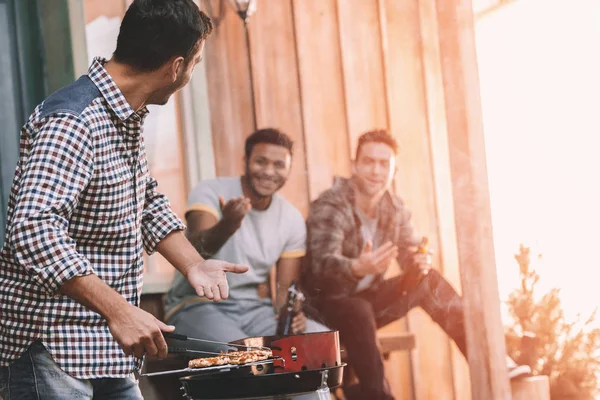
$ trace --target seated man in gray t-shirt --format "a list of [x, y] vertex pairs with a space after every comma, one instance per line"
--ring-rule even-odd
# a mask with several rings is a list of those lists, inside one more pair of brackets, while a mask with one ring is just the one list
[[[287, 135], [275, 129], [261, 129], [247, 138], [245, 146], [245, 174], [240, 177], [218, 178], [201, 182], [190, 194], [186, 214], [188, 227], [187, 236], [202, 256], [251, 266], [246, 274], [228, 276], [230, 295], [229, 299], [216, 303], [208, 302], [200, 298], [181, 274], [177, 274], [166, 298], [166, 321], [176, 327], [177, 332], [194, 337], [220, 341], [230, 341], [251, 336], [275, 335], [277, 323], [277, 312], [285, 303], [288, 286], [299, 277], [301, 261], [306, 249], [306, 226], [302, 215], [292, 204], [276, 193], [285, 183], [290, 173], [293, 143]], [[294, 319], [291, 326], [293, 333], [324, 331], [326, 327], [307, 319], [301, 311]], [[275, 305], [270, 297], [259, 293], [259, 289], [268, 279], [271, 269], [277, 267], [277, 287]]]

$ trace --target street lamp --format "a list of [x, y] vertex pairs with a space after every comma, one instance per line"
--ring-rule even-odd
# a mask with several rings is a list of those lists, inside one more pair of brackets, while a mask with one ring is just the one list
[[252, 112], [254, 129], [257, 129], [257, 120], [255, 98], [255, 92], [252, 66], [251, 51], [248, 27], [249, 19], [256, 11], [256, 4], [257, 0], [228, 0], [228, 2], [240, 17], [244, 23], [246, 44], [248, 53], [249, 79], [252, 104]]
[[243, 21], [245, 25], [247, 25], [251, 16], [256, 12], [256, 0], [228, 0], [229, 3], [234, 9]]

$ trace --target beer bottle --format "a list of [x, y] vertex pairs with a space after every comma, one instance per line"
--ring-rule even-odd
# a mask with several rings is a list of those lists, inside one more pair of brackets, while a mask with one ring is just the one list
[[297, 301], [302, 297], [301, 293], [297, 289], [296, 283], [297, 282], [293, 281], [288, 289], [287, 298], [286, 302], [280, 311], [278, 321], [276, 335], [279, 336], [289, 335], [293, 333], [291, 327], [292, 322], [297, 313]]

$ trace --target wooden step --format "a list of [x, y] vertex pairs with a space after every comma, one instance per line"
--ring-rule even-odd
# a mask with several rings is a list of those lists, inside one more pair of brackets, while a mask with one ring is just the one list
[[380, 351], [384, 354], [388, 354], [394, 351], [398, 351], [411, 350], [415, 348], [416, 342], [414, 334], [407, 332], [378, 332], [377, 337], [381, 346]]
[[[377, 336], [380, 346], [380, 352], [386, 360], [393, 351], [405, 351], [414, 349], [416, 345], [416, 340], [414, 334], [407, 332], [378, 332]], [[342, 351], [342, 360], [346, 362], [347, 360], [347, 352], [343, 344], [341, 345]]]

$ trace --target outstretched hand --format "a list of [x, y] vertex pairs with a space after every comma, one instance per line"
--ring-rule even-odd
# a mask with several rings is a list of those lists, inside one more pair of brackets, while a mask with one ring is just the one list
[[235, 273], [245, 273], [249, 268], [248, 266], [239, 264], [233, 264], [225, 261], [209, 259], [191, 266], [188, 270], [186, 276], [189, 282], [196, 292], [201, 297], [205, 297], [216, 302], [229, 298], [229, 288], [226, 276], [226, 272]]
[[248, 213], [252, 207], [251, 203], [249, 198], [242, 196], [230, 200], [226, 203], [223, 197], [219, 196], [219, 203], [222, 215], [223, 220], [232, 225], [238, 227], [240, 226], [244, 218]]
[[362, 277], [372, 274], [378, 274], [383, 272], [387, 269], [391, 262], [398, 254], [398, 247], [391, 242], [388, 242], [373, 251], [373, 246], [371, 241], [367, 241], [358, 259], [353, 260], [352, 269], [355, 276]]

